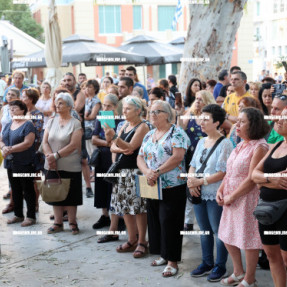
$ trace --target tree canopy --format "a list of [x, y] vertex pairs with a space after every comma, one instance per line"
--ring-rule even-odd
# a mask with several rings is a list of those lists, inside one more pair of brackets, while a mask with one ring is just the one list
[[0, 0], [0, 18], [6, 20], [10, 21], [14, 26], [36, 39], [42, 42], [43, 42], [43, 30], [42, 26], [37, 23], [36, 22], [32, 16], [31, 12], [28, 5], [26, 4], [13, 4], [13, 0]]

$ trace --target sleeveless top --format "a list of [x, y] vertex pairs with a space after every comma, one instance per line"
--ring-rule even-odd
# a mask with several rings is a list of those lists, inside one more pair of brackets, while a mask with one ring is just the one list
[[[135, 150], [134, 150], [133, 154], [129, 155], [123, 155], [121, 158], [119, 166], [120, 169], [137, 169], [137, 158], [140, 147]], [[131, 131], [127, 132], [126, 131], [127, 126], [126, 126], [120, 136], [121, 139], [124, 140], [129, 143], [133, 138], [134, 135], [136, 131], [136, 129], [133, 130], [129, 136], [129, 137], [126, 141], [125, 139], [126, 137], [130, 132]], [[118, 160], [120, 153], [118, 153], [116, 157], [116, 160]], [[142, 121], [141, 125], [143, 123]]]
[[[287, 155], [283, 157], [279, 158], [272, 158], [272, 156], [276, 149], [281, 145], [283, 141], [281, 141], [274, 147], [272, 151], [266, 159], [264, 163], [263, 170], [264, 173], [275, 173], [286, 170], [287, 166]], [[264, 186], [260, 188], [260, 196], [262, 200], [271, 201], [275, 201], [285, 199], [287, 199], [287, 194], [286, 190], [282, 189], [273, 189]]]

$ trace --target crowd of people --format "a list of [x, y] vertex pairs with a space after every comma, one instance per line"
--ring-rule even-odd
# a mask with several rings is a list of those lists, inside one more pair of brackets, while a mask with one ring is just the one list
[[[162, 273], [163, 278], [177, 275], [178, 263], [181, 259], [183, 232], [193, 231], [195, 219], [204, 235], [200, 235], [202, 254], [201, 262], [191, 272], [192, 277], [206, 276], [209, 282], [219, 282], [225, 286], [253, 287], [258, 285], [255, 276], [260, 250], [267, 255], [275, 287], [286, 287], [287, 247], [287, 205], [281, 217], [270, 225], [259, 223], [253, 214], [260, 199], [272, 203], [287, 199], [287, 160], [287, 73], [284, 90], [274, 86], [275, 80], [269, 77], [262, 78], [260, 82], [248, 82], [246, 74], [237, 66], [219, 72], [218, 79], [209, 79], [206, 83], [197, 78], [191, 78], [183, 95], [178, 92], [177, 78], [174, 74], [147, 87], [139, 82], [136, 68], [131, 66], [120, 70], [118, 79], [107, 74], [102, 78], [88, 79], [84, 73], [78, 74], [78, 81], [73, 73], [65, 73], [59, 87], [53, 87], [45, 80], [39, 88], [29, 88], [23, 84], [24, 74], [18, 70], [13, 73], [13, 84], [4, 91], [4, 104], [0, 113], [0, 146], [9, 183], [9, 191], [3, 198], [11, 200], [2, 213], [15, 213], [6, 223], [11, 224], [21, 223], [22, 228], [36, 224], [36, 214], [39, 210], [39, 191], [35, 181], [42, 172], [47, 180], [58, 178], [71, 180], [65, 200], [47, 203], [53, 207], [53, 225], [47, 230], [48, 235], [64, 231], [63, 221], [68, 221], [73, 236], [80, 232], [77, 220], [77, 207], [83, 204], [82, 177], [85, 182], [87, 198], [94, 197], [94, 207], [102, 209], [102, 216], [93, 224], [92, 229], [109, 228], [110, 233], [99, 238], [97, 243], [103, 243], [120, 240], [115, 231], [127, 229], [128, 241], [118, 246], [116, 252], [132, 252], [134, 258], [142, 258], [149, 252], [160, 256], [150, 264], [156, 266], [166, 265]], [[162, 199], [143, 198], [138, 195], [136, 177], [139, 173], [145, 177], [147, 185], [154, 186], [161, 180]], [[115, 169], [120, 176], [112, 181], [101, 175]], [[228, 254], [232, 259], [233, 273], [228, 277], [226, 266]], [[100, 115], [108, 114], [113, 116], [111, 121], [102, 121]], [[245, 251], [245, 271], [242, 263], [241, 250]], [[26, 216], [23, 211], [24, 199], [27, 206]], [[23, 173], [33, 175], [22, 177], [16, 175]], [[216, 246], [216, 259], [214, 255], [214, 242]], [[94, 194], [91, 188], [94, 181]], [[90, 163], [94, 157], [96, 162]]]

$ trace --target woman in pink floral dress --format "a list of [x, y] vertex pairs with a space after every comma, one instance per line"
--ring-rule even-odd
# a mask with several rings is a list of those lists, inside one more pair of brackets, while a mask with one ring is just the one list
[[[263, 137], [267, 134], [269, 128], [267, 123], [264, 119], [263, 114], [260, 110], [253, 108], [245, 108], [240, 112], [236, 126], [236, 132], [243, 140], [232, 152], [227, 162], [227, 168], [226, 175], [217, 193], [216, 199], [219, 205], [224, 206], [219, 228], [219, 237], [224, 243], [232, 259], [234, 271], [232, 275], [228, 278], [222, 280], [221, 284], [227, 286], [234, 286], [238, 284], [239, 287], [256, 287], [255, 273], [259, 252], [262, 247], [258, 227], [258, 223], [253, 215], [253, 212], [257, 204], [259, 196], [259, 190], [255, 184], [251, 179], [251, 175], [253, 170], [268, 151], [268, 145]], [[246, 274], [244, 274], [240, 249], [245, 250], [246, 258]]]

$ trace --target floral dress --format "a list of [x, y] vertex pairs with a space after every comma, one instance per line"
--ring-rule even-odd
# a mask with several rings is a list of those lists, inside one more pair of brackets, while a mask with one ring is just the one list
[[[224, 205], [219, 228], [219, 237], [223, 242], [237, 247], [241, 249], [262, 249], [262, 245], [258, 228], [258, 222], [253, 215], [253, 212], [256, 208], [259, 196], [259, 190], [255, 184], [252, 189], [246, 194], [242, 196], [229, 205]], [[223, 196], [225, 196], [233, 193], [242, 182], [247, 178], [252, 157], [258, 147], [262, 146], [268, 149], [268, 146], [264, 138], [259, 140], [252, 140], [247, 143], [244, 141], [238, 144], [236, 148], [232, 152], [227, 162], [227, 171], [224, 180], [224, 185]]]
[[[143, 157], [149, 169], [156, 170], [169, 159], [172, 155], [172, 148], [183, 148], [187, 151], [189, 144], [190, 146], [190, 141], [183, 129], [179, 127], [175, 127], [174, 124], [165, 135], [157, 142], [153, 142], [153, 135], [157, 129], [152, 130], [146, 134], [139, 152], [139, 155]], [[181, 185], [186, 183], [186, 178], [179, 177], [181, 173], [186, 173], [184, 160], [182, 160], [180, 164], [172, 170], [166, 173], [160, 175], [161, 180], [163, 189]]]

